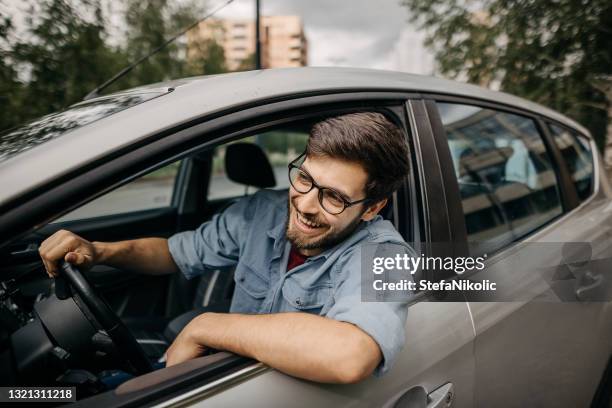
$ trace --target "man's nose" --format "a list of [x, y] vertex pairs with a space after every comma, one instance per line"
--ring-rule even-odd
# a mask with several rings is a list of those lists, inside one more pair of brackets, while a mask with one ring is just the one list
[[302, 194], [299, 201], [298, 200], [299, 206], [299, 211], [303, 213], [315, 214], [319, 211], [318, 192], [317, 188], [314, 188], [306, 194]]

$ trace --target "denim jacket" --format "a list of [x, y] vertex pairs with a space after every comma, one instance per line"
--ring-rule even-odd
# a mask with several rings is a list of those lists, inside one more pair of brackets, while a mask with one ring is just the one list
[[378, 216], [371, 221], [361, 223], [355, 232], [342, 242], [318, 255], [307, 258], [306, 262], [286, 272], [286, 268], [290, 246], [285, 235], [288, 206], [288, 191], [263, 190], [251, 196], [242, 198], [193, 231], [186, 231], [173, 235], [169, 240], [169, 250], [178, 267], [187, 278], [192, 278], [212, 269], [235, 267], [234, 277], [236, 285], [231, 305], [230, 312], [256, 314], [287, 312], [306, 312], [354, 324], [370, 335], [377, 342], [384, 358], [374, 374], [380, 375], [389, 370], [405, 341], [404, 329], [407, 313], [407, 304], [403, 302], [363, 302], [361, 296], [361, 248], [363, 244], [380, 243], [394, 243], [406, 246], [407, 252], [411, 251], [391, 223]]

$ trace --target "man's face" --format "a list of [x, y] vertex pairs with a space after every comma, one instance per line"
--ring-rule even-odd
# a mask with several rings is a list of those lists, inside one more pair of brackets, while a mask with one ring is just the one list
[[[289, 241], [303, 254], [307, 256], [313, 256], [340, 242], [353, 232], [358, 225], [360, 220], [368, 220], [374, 217], [378, 210], [372, 214], [366, 208], [364, 203], [357, 204], [346, 208], [342, 213], [335, 215], [330, 214], [321, 207], [318, 198], [318, 190], [315, 186], [307, 194], [301, 194], [291, 186], [289, 190], [288, 216], [286, 234]], [[367, 174], [361, 165], [356, 163], [327, 157], [308, 157], [301, 166], [313, 179], [319, 186], [331, 188], [339, 192], [351, 202], [365, 198], [365, 187], [367, 180]]]

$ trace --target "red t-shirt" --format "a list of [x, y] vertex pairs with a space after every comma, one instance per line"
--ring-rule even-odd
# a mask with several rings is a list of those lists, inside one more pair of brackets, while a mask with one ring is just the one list
[[289, 271], [298, 266], [304, 263], [308, 257], [303, 255], [298, 252], [294, 246], [291, 246], [286, 270]]

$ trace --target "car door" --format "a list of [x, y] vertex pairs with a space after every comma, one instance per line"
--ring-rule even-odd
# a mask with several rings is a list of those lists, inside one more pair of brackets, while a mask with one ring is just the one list
[[[472, 407], [474, 366], [473, 349], [474, 333], [467, 302], [438, 302], [428, 293], [420, 293], [414, 300], [409, 310], [406, 326], [406, 344], [393, 368], [382, 378], [371, 378], [354, 385], [324, 385], [296, 379], [260, 365], [246, 369], [240, 378], [199, 389], [200, 398], [194, 393], [188, 397], [199, 406], [214, 407], [243, 405], [247, 397], [251, 406], [322, 406], [337, 407], [341, 406], [362, 407], [380, 406], [391, 407], [424, 406], [433, 407]], [[417, 99], [410, 100], [406, 105], [387, 106], [384, 101], [368, 101], [366, 94], [360, 104], [361, 110], [386, 108], [387, 112], [395, 115], [403, 126], [411, 146], [414, 169], [409, 182], [394, 198], [396, 225], [409, 241], [446, 241], [450, 240], [446, 202], [433, 135], [423, 102]], [[331, 94], [325, 100], [331, 102], [335, 99]], [[181, 402], [181, 397], [176, 397], [171, 403]], [[321, 110], [317, 113], [324, 116], [330, 114]]]
[[[447, 164], [452, 168], [461, 193], [460, 209], [464, 215], [471, 254], [489, 253], [487, 269], [471, 279], [490, 279], [498, 283], [498, 293], [481, 301], [472, 298], [469, 304], [476, 331], [475, 352], [475, 406], [521, 407], [526, 406], [578, 407], [590, 405], [610, 356], [612, 333], [609, 293], [593, 302], [593, 298], [581, 297], [585, 284], [577, 282], [574, 275], [581, 266], [573, 262], [572, 249], [587, 246], [595, 259], [609, 258], [611, 253], [609, 199], [598, 187], [599, 158], [592, 143], [588, 143], [591, 160], [590, 175], [588, 165], [582, 166], [580, 179], [572, 184], [566, 162], [571, 156], [558, 154], [557, 141], [551, 139], [547, 126], [535, 114], [493, 104], [453, 98], [436, 97], [436, 111], [432, 116], [440, 119], [440, 134], [453, 158]], [[585, 189], [585, 179], [591, 179], [592, 190]], [[575, 185], [582, 187], [581, 197], [577, 197]], [[599, 287], [607, 285], [603, 276]]]
[[[471, 407], [473, 403], [474, 357], [473, 353], [474, 331], [467, 302], [434, 302], [430, 293], [422, 293], [413, 299], [406, 325], [407, 343], [391, 371], [381, 378], [370, 378], [358, 384], [348, 385], [325, 385], [297, 379], [246, 359], [233, 359], [230, 365], [217, 361], [203, 371], [195, 364], [192, 372], [175, 375], [166, 374], [172, 367], [147, 374], [146, 378], [136, 378], [117, 391], [110, 391], [80, 402], [89, 406], [120, 406], [128, 402], [135, 405], [168, 400], [160, 405], [180, 403], [200, 403], [204, 406], [229, 406], [244, 405], [245, 401], [254, 406], [390, 406]], [[404, 130], [411, 149], [413, 168], [409, 181], [394, 197], [391, 216], [399, 231], [410, 241], [427, 243], [452, 240], [457, 229], [449, 226], [453, 208], [448, 204], [453, 195], [444, 188], [444, 181], [440, 174], [440, 159], [424, 103], [416, 96], [400, 92], [344, 92], [292, 98], [255, 106], [251, 105], [194, 125], [156, 139], [122, 155], [110, 158], [103, 172], [99, 172], [100, 186], [116, 184], [116, 173], [124, 169], [135, 170], [158, 165], [209, 151], [218, 145], [288, 123], [354, 111], [372, 110], [383, 111], [394, 118]], [[59, 197], [68, 190], [69, 185], [64, 191], [50, 193], [40, 200]], [[83, 182], [83, 174], [66, 184]], [[423, 251], [430, 251], [426, 244]], [[139, 390], [130, 394], [129, 389]]]

